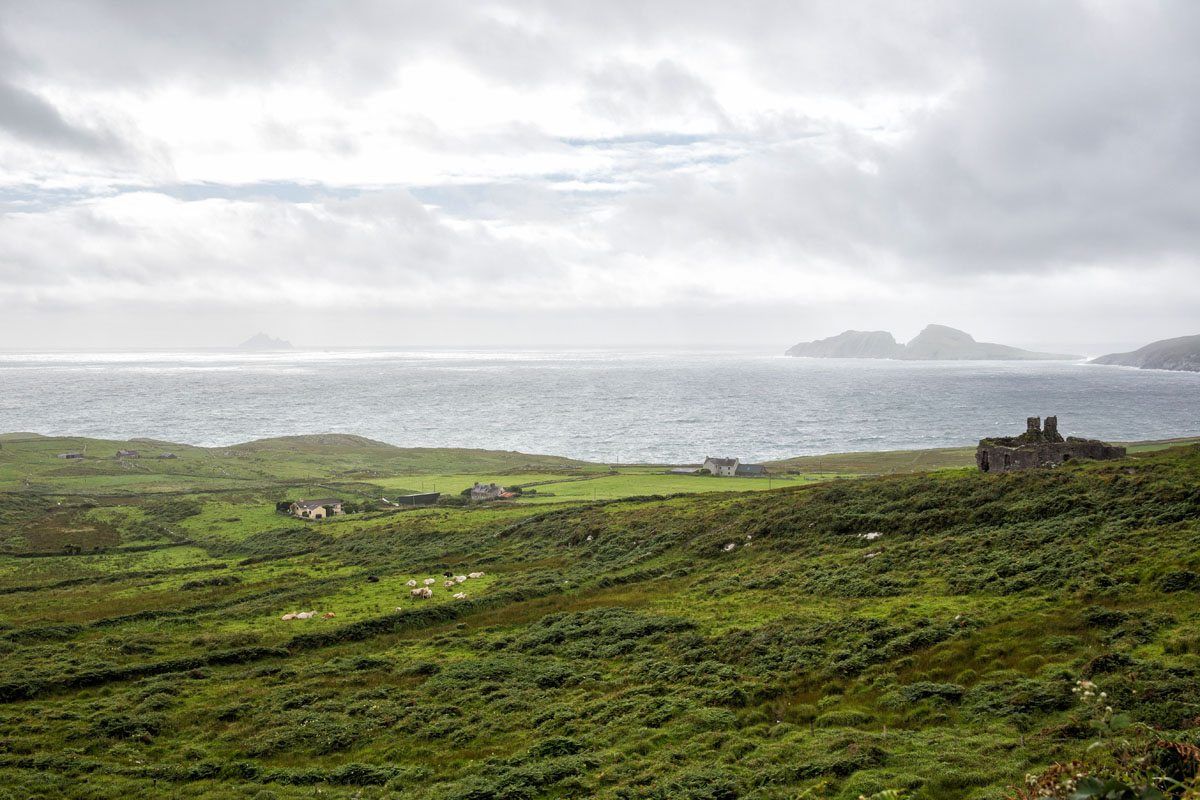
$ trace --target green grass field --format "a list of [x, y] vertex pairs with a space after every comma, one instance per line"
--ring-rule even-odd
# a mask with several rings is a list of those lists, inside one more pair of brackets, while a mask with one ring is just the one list
[[[0, 436], [0, 797], [391, 798], [682, 798], [694, 800], [896, 797], [944, 800], [1047, 796], [1067, 797], [1053, 766], [1132, 781], [1144, 769], [1186, 778], [1200, 717], [1200, 445], [1138, 445], [1127, 459], [998, 476], [960, 467], [955, 452], [857, 454], [790, 460], [794, 473], [767, 480], [668, 475], [655, 467], [617, 467], [511, 453], [401, 450], [349, 437], [277, 440], [219, 449]], [[477, 479], [537, 489], [514, 502], [353, 513], [315, 524], [275, 513], [276, 500], [330, 494], [361, 502], [401, 490], [459, 493]], [[177, 452], [175, 460], [121, 464], [110, 456], [123, 446]], [[1092, 680], [1112, 713], [1070, 691]], [[88, 460], [65, 465], [54, 454], [87, 445]], [[433, 580], [431, 599], [413, 599], [408, 581]], [[484, 574], [447, 588], [445, 575]], [[312, 619], [281, 620], [297, 611], [316, 611]]]

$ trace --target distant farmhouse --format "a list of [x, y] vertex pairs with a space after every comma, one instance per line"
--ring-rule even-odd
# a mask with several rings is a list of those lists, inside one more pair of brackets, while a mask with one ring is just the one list
[[57, 458], [64, 459], [83, 459], [84, 457], [83, 453], [79, 452], [68, 452], [64, 453], [57, 454]]
[[473, 487], [469, 490], [469, 496], [472, 501], [480, 502], [514, 498], [518, 496], [519, 491], [511, 491], [507, 490], [501, 485], [494, 483], [485, 483], [476, 482]]
[[701, 469], [708, 470], [711, 475], [725, 477], [761, 477], [767, 474], [765, 466], [760, 464], [742, 464], [738, 458], [715, 458], [710, 456], [705, 458]]
[[119, 449], [116, 454], [116, 458], [120, 459], [123, 458], [127, 458], [136, 459], [140, 457], [140, 454], [138, 450], [126, 449]]
[[312, 519], [323, 519], [329, 516], [343, 515], [342, 501], [338, 499], [320, 499], [318, 500], [298, 500], [290, 504], [288, 508], [288, 513], [299, 518]]
[[1046, 417], [1044, 430], [1040, 417], [1027, 418], [1027, 431], [1020, 436], [987, 438], [980, 440], [976, 453], [977, 467], [984, 472], [1005, 472], [1040, 467], [1053, 467], [1073, 460], [1123, 458], [1126, 454], [1125, 448], [1097, 440], [1072, 437], [1063, 438], [1057, 430], [1057, 416]]

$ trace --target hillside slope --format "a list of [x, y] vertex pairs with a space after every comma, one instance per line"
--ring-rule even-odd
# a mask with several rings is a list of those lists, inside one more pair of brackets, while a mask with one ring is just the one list
[[[0, 560], [0, 647], [7, 665], [0, 687], [0, 784], [16, 796], [312, 797], [489, 798], [846, 798], [901, 788], [912, 798], [995, 798], [1056, 762], [1086, 759], [1077, 769], [1100, 769], [1109, 749], [1095, 746], [1097, 713], [1070, 691], [1078, 680], [1092, 680], [1126, 720], [1156, 725], [1155, 737], [1187, 739], [1200, 723], [1200, 446], [1099, 463], [1003, 475], [960, 471], [838, 481], [770, 492], [639, 499], [556, 508], [437, 509], [303, 526], [285, 519], [248, 528], [227, 521], [251, 513], [234, 503], [153, 504], [111, 517], [115, 529], [153, 518], [187, 531], [191, 544], [167, 559], [159, 553]], [[432, 600], [411, 600], [407, 580], [435, 580]], [[300, 608], [337, 615], [285, 623], [279, 615]], [[442, 574], [485, 573], [444, 590]]]
[[1109, 365], [1128, 366], [1146, 369], [1157, 369], [1200, 372], [1200, 334], [1157, 341], [1131, 352], [1111, 354], [1096, 358], [1090, 363]]

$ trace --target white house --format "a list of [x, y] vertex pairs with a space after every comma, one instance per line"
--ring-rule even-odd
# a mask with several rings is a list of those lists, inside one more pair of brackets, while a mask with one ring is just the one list
[[708, 470], [712, 475], [730, 477], [735, 475], [739, 464], [739, 459], [735, 458], [722, 458], [706, 457], [701, 468]]
[[708, 470], [713, 476], [730, 477], [762, 477], [767, 474], [765, 466], [757, 464], [744, 464], [737, 458], [720, 458], [706, 457], [702, 469]]

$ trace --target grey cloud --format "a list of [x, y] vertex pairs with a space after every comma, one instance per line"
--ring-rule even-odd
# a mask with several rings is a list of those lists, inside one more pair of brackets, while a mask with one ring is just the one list
[[108, 132], [97, 132], [69, 123], [55, 106], [31, 91], [0, 81], [0, 129], [17, 138], [30, 143], [57, 148], [65, 148], [85, 152], [109, 152], [119, 149], [119, 142]]

